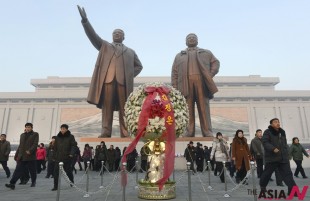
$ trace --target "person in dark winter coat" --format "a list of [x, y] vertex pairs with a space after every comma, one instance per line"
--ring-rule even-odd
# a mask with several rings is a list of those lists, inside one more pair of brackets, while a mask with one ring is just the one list
[[51, 142], [50, 142], [48, 147], [47, 150], [47, 156], [46, 154], [47, 160], [47, 171], [46, 178], [49, 178], [51, 175], [53, 178], [54, 166], [55, 168], [54, 153], [54, 145], [56, 137], [57, 136], [53, 136]]
[[121, 151], [118, 146], [117, 148], [116, 146], [115, 151], [115, 167], [114, 165], [115, 171], [118, 171], [119, 169], [121, 158]]
[[[19, 180], [20, 180], [20, 181], [19, 185], [23, 185], [27, 184], [30, 178], [30, 175], [28, 167], [27, 167], [23, 170], [22, 175]], [[18, 147], [14, 156], [14, 160], [16, 161], [16, 167], [17, 165], [19, 161], [18, 160], [18, 156], [17, 158], [19, 150], [19, 149]]]
[[114, 170], [115, 158], [115, 150], [113, 145], [110, 145], [110, 147], [107, 151], [108, 156], [107, 158], [108, 160], [109, 172], [112, 172]]
[[66, 124], [62, 124], [60, 128], [60, 132], [57, 134], [54, 145], [54, 158], [55, 162], [54, 177], [54, 186], [52, 190], [52, 191], [56, 191], [58, 188], [59, 163], [59, 162], [63, 162], [63, 168], [65, 172], [69, 178], [72, 183], [74, 183], [74, 179], [72, 171], [72, 163], [73, 157], [76, 151], [77, 145], [75, 138], [68, 129], [70, 127]]
[[184, 152], [184, 156], [186, 159], [186, 161], [191, 163], [190, 165], [190, 169], [193, 171], [193, 175], [196, 172], [194, 168], [194, 162], [196, 159], [196, 150], [194, 146], [193, 147], [193, 143], [194, 142], [190, 141], [187, 147]]
[[261, 129], [257, 129], [255, 134], [255, 138], [251, 140], [250, 151], [256, 162], [257, 166], [257, 176], [259, 179], [263, 171], [264, 159], [264, 150], [261, 139], [262, 137], [262, 131]]
[[36, 183], [37, 174], [36, 171], [36, 152], [39, 139], [39, 135], [38, 133], [33, 131], [33, 124], [31, 123], [26, 123], [25, 126], [25, 132], [20, 135], [20, 142], [18, 150], [19, 150], [16, 159], [18, 162], [15, 170], [9, 184], [6, 184], [5, 186], [12, 189], [15, 189], [15, 185], [18, 179], [24, 174], [24, 170], [28, 168], [29, 171], [31, 176], [31, 187], [35, 187]]
[[270, 120], [270, 126], [265, 130], [262, 138], [262, 142], [264, 147], [265, 153], [265, 168], [261, 176], [260, 180], [260, 184], [261, 190], [266, 191], [266, 186], [267, 186], [273, 172], [278, 168], [283, 180], [288, 187], [288, 194], [290, 194], [293, 186], [296, 186], [290, 166], [289, 159], [289, 155], [287, 143], [286, 134], [284, 130], [280, 126], [280, 122], [278, 118], [274, 118]]
[[147, 171], [148, 169], [147, 161], [148, 157], [151, 153], [151, 151], [149, 147], [150, 146], [143, 145], [145, 146], [142, 146], [140, 150], [141, 160], [141, 168], [140, 172]]
[[196, 152], [196, 158], [197, 172], [201, 172], [203, 171], [204, 157], [204, 151], [202, 147], [202, 144], [201, 143], [197, 143]]
[[130, 171], [134, 171], [136, 170], [135, 166], [135, 162], [138, 155], [138, 153], [136, 149], [135, 148], [132, 152], [127, 155], [127, 170]]
[[[95, 155], [97, 170], [100, 171], [102, 167], [100, 166], [102, 166], [102, 162], [103, 160], [103, 165], [106, 166], [107, 156], [107, 148], [104, 141], [101, 141], [100, 145], [96, 147], [95, 154]], [[103, 173], [105, 170], [105, 168], [103, 168]]]
[[302, 166], [303, 156], [304, 155], [308, 158], [309, 158], [309, 154], [305, 151], [304, 147], [299, 143], [299, 139], [296, 137], [295, 136], [292, 140], [292, 144], [289, 150], [289, 153], [290, 155], [293, 159], [297, 166], [294, 175], [296, 177], [298, 177], [299, 172], [300, 172], [303, 178], [308, 178], [306, 175], [304, 170]]
[[0, 164], [1, 164], [3, 168], [6, 173], [8, 179], [10, 177], [11, 173], [7, 165], [7, 162], [9, 158], [9, 156], [11, 149], [10, 142], [6, 140], [6, 134], [1, 134], [0, 141]]
[[151, 151], [149, 147], [150, 146], [143, 145], [145, 146], [142, 146], [140, 150], [141, 160], [141, 168], [140, 172], [146, 171], [144, 172], [146, 172], [148, 168], [147, 167], [147, 163], [148, 155], [150, 155]]
[[83, 171], [81, 163], [82, 159], [81, 155], [81, 151], [80, 151], [79, 147], [76, 147], [76, 149], [75, 153], [73, 157], [72, 166], [73, 172], [74, 170], [76, 175], [77, 171], [75, 167], [75, 164], [78, 163], [80, 171]]

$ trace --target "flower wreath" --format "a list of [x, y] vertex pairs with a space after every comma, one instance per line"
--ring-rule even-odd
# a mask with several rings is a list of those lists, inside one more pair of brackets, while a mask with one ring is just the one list
[[[143, 105], [148, 95], [147, 89], [154, 88], [163, 88], [168, 90], [166, 95], [164, 91], [162, 94], [158, 93], [157, 94], [156, 98], [152, 100], [148, 117], [148, 121], [143, 138], [151, 140], [155, 138], [160, 138], [163, 132], [167, 129], [165, 125], [167, 118], [165, 120], [164, 116], [165, 112], [173, 109], [174, 114], [171, 119], [175, 124], [175, 133], [177, 138], [182, 135], [188, 124], [188, 107], [185, 99], [183, 95], [177, 90], [171, 86], [163, 83], [157, 82], [147, 83], [141, 85], [132, 92], [129, 96], [125, 105], [125, 121], [127, 125], [127, 128], [131, 135], [136, 136], [137, 134], [139, 119], [142, 109], [142, 105]], [[163, 101], [164, 95], [168, 96], [171, 104], [164, 105]]]
[[[165, 159], [163, 177], [156, 182], [160, 191], [172, 173], [174, 168], [175, 150], [175, 143], [176, 137], [179, 137], [184, 131], [188, 123], [188, 109], [185, 98], [181, 94], [179, 91], [168, 85], [157, 82], [154, 83], [148, 83], [141, 85], [130, 94], [125, 105], [125, 119], [128, 131], [135, 137], [128, 147], [123, 155], [122, 162], [125, 162], [128, 154], [133, 150], [140, 139], [151, 140], [157, 139], [165, 143]], [[124, 187], [127, 183], [127, 177], [122, 175], [122, 184]]]

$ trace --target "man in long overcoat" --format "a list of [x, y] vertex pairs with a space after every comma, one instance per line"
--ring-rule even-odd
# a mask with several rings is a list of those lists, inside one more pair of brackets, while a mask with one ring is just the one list
[[186, 135], [189, 137], [195, 137], [195, 104], [196, 102], [199, 115], [201, 130], [203, 137], [213, 136], [212, 131], [210, 112], [209, 101], [218, 90], [212, 78], [218, 73], [220, 64], [211, 51], [197, 47], [198, 43], [198, 37], [192, 33], [187, 35], [186, 40], [186, 45], [189, 47], [176, 55], [172, 68], [172, 73], [171, 77], [172, 81], [172, 86], [180, 91], [186, 98], [189, 110], [189, 124]]
[[100, 137], [111, 137], [113, 118], [113, 112], [119, 110], [120, 137], [124, 137], [128, 136], [127, 129], [124, 120], [124, 106], [127, 98], [133, 90], [133, 80], [141, 71], [143, 67], [135, 51], [129, 48], [122, 43], [125, 37], [122, 29], [115, 29], [113, 32], [113, 42], [110, 43], [102, 39], [98, 36], [88, 20], [85, 10], [78, 6], [79, 11], [82, 18], [82, 24], [89, 39], [94, 46], [99, 52], [97, 60], [93, 74], [87, 99], [88, 103], [96, 105], [98, 108], [102, 109], [102, 129]]
[[0, 137], [0, 164], [1, 164], [3, 168], [6, 173], [8, 179], [10, 177], [11, 173], [7, 165], [8, 159], [9, 159], [9, 155], [11, 151], [11, 147], [10, 142], [6, 140], [6, 134], [1, 134]]
[[54, 178], [54, 186], [52, 190], [53, 191], [54, 191], [58, 190], [58, 186], [59, 172], [60, 171], [59, 167], [59, 163], [63, 161], [63, 169], [72, 183], [74, 183], [73, 169], [72, 165], [73, 161], [73, 158], [76, 152], [77, 148], [77, 143], [75, 139], [74, 135], [72, 135], [70, 130], [68, 130], [69, 126], [67, 124], [63, 124], [60, 126], [60, 130], [55, 139], [54, 148], [54, 159], [55, 163], [53, 176]]
[[33, 131], [33, 124], [31, 123], [26, 123], [24, 132], [20, 136], [20, 143], [18, 149], [18, 155], [17, 153], [16, 158], [17, 164], [15, 170], [9, 184], [4, 185], [8, 188], [10, 188], [13, 190], [15, 189], [15, 185], [18, 179], [20, 179], [24, 174], [26, 167], [29, 170], [31, 178], [31, 187], [35, 187], [36, 183], [37, 174], [36, 169], [36, 153], [39, 139], [39, 135], [38, 133]]

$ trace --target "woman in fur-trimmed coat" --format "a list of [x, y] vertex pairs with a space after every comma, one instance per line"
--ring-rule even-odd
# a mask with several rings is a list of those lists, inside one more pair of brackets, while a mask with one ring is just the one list
[[232, 144], [232, 160], [234, 160], [236, 169], [237, 171], [236, 178], [236, 182], [238, 183], [244, 179], [246, 175], [248, 170], [250, 170], [250, 157], [251, 159], [249, 148], [247, 143], [247, 139], [245, 138], [242, 130], [237, 130], [234, 138]]

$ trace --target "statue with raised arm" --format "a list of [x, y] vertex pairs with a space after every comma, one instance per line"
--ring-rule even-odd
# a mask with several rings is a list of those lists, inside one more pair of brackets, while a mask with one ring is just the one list
[[217, 58], [212, 53], [210, 50], [204, 49], [197, 47], [198, 43], [198, 39], [197, 34], [191, 33], [186, 36], [186, 42], [187, 48], [176, 55], [172, 68], [171, 80], [172, 86], [179, 90], [186, 99], [189, 111], [189, 124], [187, 130], [186, 137], [195, 137], [195, 103], [196, 103], [199, 115], [202, 136], [206, 137], [213, 136], [211, 123], [211, 119], [209, 101], [218, 90], [212, 78], [218, 73], [220, 64]]
[[143, 67], [135, 51], [129, 48], [122, 43], [124, 39], [124, 31], [120, 29], [115, 29], [112, 34], [113, 42], [111, 43], [99, 37], [91, 25], [88, 19], [84, 7], [77, 6], [82, 19], [82, 24], [86, 34], [93, 45], [99, 52], [95, 67], [91, 81], [88, 95], [87, 102], [95, 105], [102, 110], [102, 128], [100, 137], [105, 137], [103, 138], [111, 137], [112, 130], [113, 116], [113, 111], [119, 111], [119, 115], [120, 137], [127, 137], [128, 135], [127, 129], [124, 120], [124, 106], [127, 98], [133, 90], [133, 83], [134, 79], [141, 71]]

